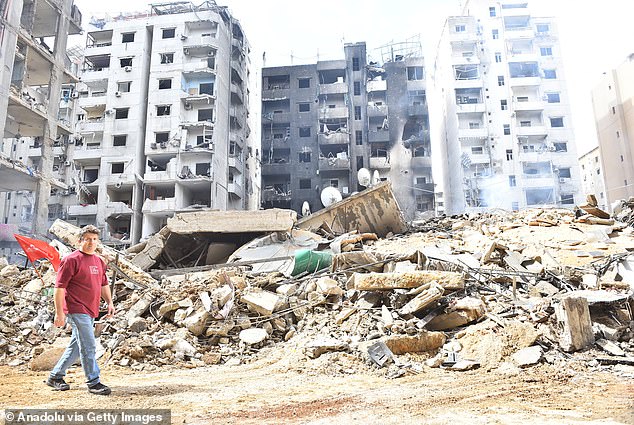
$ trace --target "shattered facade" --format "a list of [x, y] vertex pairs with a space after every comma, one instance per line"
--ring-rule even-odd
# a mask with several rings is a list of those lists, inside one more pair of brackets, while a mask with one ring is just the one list
[[527, 2], [507, 1], [493, 3], [481, 0], [468, 0], [461, 16], [452, 16], [447, 19], [436, 54], [434, 93], [442, 111], [432, 122], [434, 146], [442, 157], [443, 195], [443, 210], [450, 214], [492, 208], [520, 209], [531, 206], [548, 205], [571, 207], [578, 202], [580, 182], [574, 136], [556, 23], [553, 19], [532, 16]]
[[59, 160], [58, 169], [67, 175], [68, 188], [56, 194], [62, 199], [59, 216], [76, 225], [95, 224], [102, 229], [105, 243], [126, 246], [159, 231], [175, 212], [201, 209], [236, 210], [255, 209], [259, 200], [259, 164], [255, 162], [252, 129], [247, 113], [249, 106], [249, 44], [239, 23], [225, 7], [207, 1], [198, 6], [185, 2], [153, 4], [149, 13], [122, 14], [114, 19], [92, 20], [82, 58], [81, 82], [66, 94], [67, 100], [76, 103], [74, 133]]
[[9, 255], [17, 246], [11, 234], [18, 231], [45, 234], [48, 229], [50, 216], [58, 213], [58, 200], [54, 195], [57, 191], [66, 189], [63, 164], [66, 159], [65, 150], [72, 132], [72, 106], [68, 94], [77, 81], [77, 66], [66, 51], [68, 36], [81, 33], [82, 14], [72, 0], [56, 1], [43, 0], [18, 1], [0, 3], [0, 64], [2, 68], [0, 85], [0, 132], [3, 142], [0, 164], [0, 178], [1, 183], [0, 206], [4, 219], [0, 245], [3, 255]]
[[629, 84], [634, 74], [634, 55], [630, 55], [627, 60], [616, 68], [602, 75], [600, 81], [592, 91], [592, 99], [599, 146], [601, 166], [604, 172], [602, 176], [605, 185], [607, 205], [610, 205], [616, 201], [634, 196], [634, 144], [629, 136], [634, 130], [634, 116], [631, 106], [634, 91]]
[[434, 187], [431, 174], [431, 157], [425, 75], [425, 65], [419, 42], [409, 42], [385, 48], [393, 54], [382, 57], [382, 63], [369, 61], [365, 43], [345, 44], [345, 60], [320, 61], [315, 64], [264, 68], [262, 72], [262, 207], [267, 208], [289, 208], [303, 214], [302, 207], [305, 201], [313, 212], [323, 208], [321, 191], [333, 186], [344, 198], [365, 188], [366, 181], [359, 182], [358, 171], [364, 168], [379, 177], [373, 180], [390, 180], [401, 208], [408, 219], [414, 218], [416, 214], [434, 209]]
[[581, 170], [582, 182], [582, 189], [584, 194], [593, 194], [597, 199], [599, 208], [608, 211], [610, 208], [607, 198], [604, 179], [604, 171], [602, 168], [602, 162], [600, 158], [601, 154], [599, 147], [596, 147], [579, 157], [579, 162]]

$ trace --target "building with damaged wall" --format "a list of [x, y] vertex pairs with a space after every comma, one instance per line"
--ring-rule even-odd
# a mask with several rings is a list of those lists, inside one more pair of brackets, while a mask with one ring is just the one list
[[376, 62], [369, 61], [365, 43], [345, 44], [343, 60], [320, 61], [315, 64], [264, 68], [262, 72], [262, 207], [267, 208], [290, 208], [302, 214], [302, 204], [307, 201], [312, 212], [323, 208], [321, 193], [327, 187], [335, 187], [344, 198], [365, 188], [358, 180], [358, 171], [363, 168], [377, 172], [380, 180], [390, 180], [393, 184], [395, 195], [406, 217], [410, 219], [434, 208], [434, 187], [431, 174], [431, 158], [424, 61], [419, 40], [409, 40], [379, 49]]
[[67, 159], [66, 151], [72, 131], [72, 117], [73, 103], [68, 95], [77, 81], [77, 65], [66, 51], [68, 36], [81, 33], [82, 15], [72, 0], [20, 0], [0, 2], [0, 62], [2, 69], [0, 82], [0, 127], [0, 133], [3, 137], [2, 156], [0, 163], [0, 209], [3, 218], [0, 242], [3, 255], [8, 255], [18, 247], [12, 236], [13, 232], [45, 234], [52, 219], [59, 218], [61, 200], [56, 197], [57, 192], [67, 189], [64, 163]]
[[607, 201], [604, 178], [605, 173], [602, 167], [600, 157], [601, 153], [598, 146], [579, 157], [579, 162], [581, 170], [582, 182], [582, 192], [585, 194], [592, 194], [596, 197], [599, 208], [605, 211], [608, 211], [610, 206]]
[[76, 225], [95, 223], [104, 231], [103, 238], [109, 244], [128, 245], [160, 230], [175, 212], [196, 209], [240, 210], [258, 208], [253, 199], [259, 199], [259, 166], [251, 154], [255, 152], [249, 119], [249, 46], [240, 24], [225, 7], [207, 1], [198, 6], [185, 2], [153, 4], [149, 13], [125, 13], [115, 18], [94, 20], [92, 30], [88, 31], [82, 66], [81, 81], [69, 96], [77, 103], [75, 133], [71, 141], [65, 165], [71, 177], [68, 191], [62, 192], [69, 198], [64, 219]]
[[634, 141], [628, 136], [634, 133], [634, 110], [631, 105], [634, 97], [634, 87], [632, 83], [634, 76], [634, 53], [619, 66], [603, 74], [600, 80], [591, 92], [602, 170], [606, 193], [606, 201], [609, 205], [620, 199], [627, 199], [634, 196]]
[[494, 2], [482, 0], [468, 0], [464, 7], [463, 15], [448, 17], [438, 47], [433, 79], [435, 97], [442, 112], [434, 116], [432, 126], [434, 146], [442, 157], [443, 170], [438, 172], [443, 176], [442, 210], [451, 214], [486, 208], [515, 209], [539, 205], [572, 206], [580, 201], [580, 179], [568, 96], [556, 24], [553, 18], [532, 17], [527, 2], [510, 1]]

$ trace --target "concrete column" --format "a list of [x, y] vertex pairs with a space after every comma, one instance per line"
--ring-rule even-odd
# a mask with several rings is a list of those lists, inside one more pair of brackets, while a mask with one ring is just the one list
[[17, 36], [19, 29], [19, 24], [23, 6], [23, 0], [6, 3], [7, 10], [6, 19], [4, 14], [0, 14], [0, 40], [2, 40], [0, 47], [0, 64], [1, 68], [0, 77], [0, 93], [6, 94], [0, 97], [0, 138], [4, 137], [8, 105], [8, 94], [10, 89], [12, 73], [15, 56], [15, 51], [17, 40]]

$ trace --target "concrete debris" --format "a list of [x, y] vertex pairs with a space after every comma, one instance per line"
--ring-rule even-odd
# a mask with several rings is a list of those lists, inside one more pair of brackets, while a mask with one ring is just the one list
[[[164, 366], [193, 367], [218, 364], [239, 365], [257, 358], [270, 349], [287, 346], [297, 355], [325, 362], [342, 355], [366, 361], [365, 365], [392, 378], [422, 371], [426, 366], [457, 370], [506, 368], [522, 374], [522, 368], [544, 362], [556, 365], [586, 354], [604, 368], [627, 363], [634, 355], [634, 321], [632, 316], [634, 285], [634, 255], [630, 255], [634, 230], [621, 224], [591, 224], [607, 218], [564, 210], [549, 209], [471, 214], [420, 220], [408, 234], [383, 184], [380, 189], [351, 196], [348, 206], [333, 205], [321, 215], [313, 214], [304, 223], [308, 230], [291, 229], [294, 214], [280, 211], [256, 215], [262, 220], [242, 226], [233, 213], [223, 212], [215, 224], [206, 211], [179, 215], [158, 233], [124, 253], [103, 246], [102, 255], [115, 260], [111, 263], [117, 315], [96, 325], [105, 363], [149, 371]], [[40, 371], [50, 367], [61, 353], [56, 344], [68, 337], [68, 331], [52, 326], [52, 289], [56, 273], [45, 263], [40, 268], [41, 280], [32, 271], [0, 261], [0, 364], [27, 365]], [[331, 267], [291, 276], [296, 251], [307, 250], [332, 254]], [[51, 229], [61, 245], [75, 246], [78, 228], [58, 220]], [[618, 216], [634, 224], [634, 200], [624, 202]], [[578, 257], [578, 253], [601, 251], [601, 257]], [[363, 212], [360, 206], [374, 203], [373, 212]], [[231, 252], [247, 240], [252, 241]]]

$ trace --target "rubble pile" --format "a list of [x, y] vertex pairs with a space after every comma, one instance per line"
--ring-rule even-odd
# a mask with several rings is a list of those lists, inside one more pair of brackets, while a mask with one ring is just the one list
[[[576, 211], [544, 209], [509, 212], [500, 211], [430, 219], [416, 224], [412, 231], [380, 238], [368, 231], [337, 232], [318, 225], [324, 235], [331, 234], [329, 249], [316, 256], [318, 264], [328, 254], [327, 264], [301, 270], [296, 265], [264, 272], [245, 261], [187, 271], [162, 269], [151, 275], [117, 252], [103, 252], [109, 257], [116, 256], [113, 291], [117, 312], [114, 318], [96, 325], [105, 363], [147, 371], [161, 366], [194, 367], [212, 364], [237, 364], [270, 354], [272, 350], [288, 350], [289, 356], [305, 363], [344, 359], [343, 373], [352, 373], [351, 361], [393, 377], [420, 372], [430, 366], [462, 371], [475, 368], [513, 370], [544, 362], [557, 365], [573, 358], [583, 360], [591, 367], [631, 367], [634, 363], [634, 264], [632, 228], [601, 215], [590, 203]], [[47, 353], [66, 332], [51, 326], [53, 270], [44, 271], [43, 282], [26, 272], [6, 264], [0, 271], [3, 292], [0, 301], [0, 362], [15, 365], [26, 363], [42, 368]], [[58, 237], [72, 246], [72, 227], [59, 225]], [[289, 234], [270, 239], [269, 244], [286, 243], [293, 237]]]
[[616, 202], [616, 205], [613, 205], [612, 209], [614, 213], [614, 218], [618, 221], [626, 224], [631, 227], [634, 227], [634, 197], [630, 197], [628, 200], [621, 200]]

